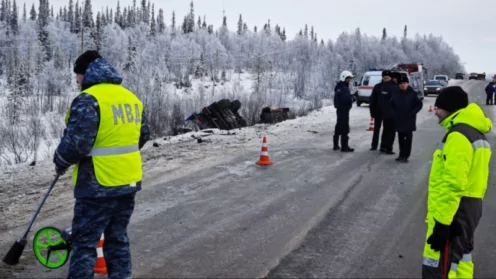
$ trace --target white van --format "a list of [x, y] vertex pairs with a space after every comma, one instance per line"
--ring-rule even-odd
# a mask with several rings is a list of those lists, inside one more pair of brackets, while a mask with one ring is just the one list
[[382, 81], [382, 71], [367, 71], [369, 72], [365, 72], [362, 78], [358, 84], [357, 85], [358, 89], [357, 87], [356, 98], [357, 106], [359, 106], [363, 103], [365, 103], [369, 104], [370, 97], [374, 86]]
[[445, 84], [443, 85], [448, 85], [449, 79], [447, 75], [435, 75], [433, 79], [433, 80], [437, 80], [443, 83]]

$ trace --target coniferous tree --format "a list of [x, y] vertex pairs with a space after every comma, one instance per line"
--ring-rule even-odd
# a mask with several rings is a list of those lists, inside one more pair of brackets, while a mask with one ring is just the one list
[[205, 14], [203, 18], [202, 29], [206, 29], [207, 27], [206, 18]]
[[382, 39], [383, 41], [387, 39], [387, 32], [385, 26], [383, 29]]
[[118, 0], [117, 4], [115, 16], [115, 23], [119, 25], [122, 29], [121, 13], [121, 10], [119, 1]]
[[30, 19], [34, 21], [37, 19], [37, 15], [35, 7], [35, 5], [33, 4], [31, 9], [30, 12]]
[[67, 20], [69, 23], [70, 32], [74, 33], [74, 7], [73, 0], [69, 0], [69, 5], [68, 9]]
[[92, 28], [94, 25], [92, 7], [91, 0], [86, 0], [85, 2], [83, 14], [83, 27], [88, 28]]
[[11, 19], [10, 25], [11, 23], [11, 30], [14, 36], [17, 35], [19, 29], [18, 22], [18, 12], [17, 7], [16, 0], [14, 0], [13, 3], [13, 7], [11, 16], [10, 21]]
[[77, 0], [76, 1], [74, 12], [73, 30], [74, 33], [78, 34], [81, 30], [81, 15], [79, 5], [79, 1]]
[[155, 18], [154, 5], [153, 3], [151, 10], [151, 18], [150, 31], [150, 35], [154, 37], [156, 34], [156, 23]]
[[[1, 0], [0, 15], [0, 21], [5, 21], [6, 19], [6, 13], [7, 7], [6, 0]], [[33, 5], [34, 7], [34, 4]]]
[[213, 25], [209, 25], [207, 28], [207, 30], [209, 34], [213, 34], [214, 28], [213, 30]]
[[187, 18], [187, 24], [186, 22], [187, 32], [185, 33], [192, 33], [194, 30], [195, 23], [194, 6], [193, 1], [191, 1], [190, 6], [190, 12]]
[[24, 3], [23, 8], [23, 15], [22, 17], [24, 24], [27, 20], [27, 14], [26, 3]]
[[223, 16], [223, 21], [222, 26], [226, 28], [227, 28], [227, 17], [225, 16]]
[[243, 31], [243, 22], [242, 15], [240, 14], [238, 22], [238, 26], [237, 33], [238, 35], [242, 35]]
[[407, 37], [407, 25], [405, 25], [404, 30], [404, 39], [408, 38]]
[[51, 50], [50, 46], [49, 37], [48, 39], [49, 34], [46, 28], [48, 25], [50, 14], [48, 3], [48, 0], [40, 0], [40, 3], [38, 15], [38, 33], [39, 39], [44, 49], [45, 53], [45, 58], [48, 62], [51, 58]]
[[175, 11], [173, 11], [172, 16], [172, 20], [171, 24], [172, 34], [175, 34], [176, 28], [176, 22]]
[[162, 34], [165, 30], [165, 26], [164, 13], [163, 9], [159, 9], [159, 14], [157, 19], [158, 31], [158, 32]]

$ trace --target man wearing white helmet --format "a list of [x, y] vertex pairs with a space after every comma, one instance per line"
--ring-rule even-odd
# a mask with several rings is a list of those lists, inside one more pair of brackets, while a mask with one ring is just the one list
[[[349, 126], [349, 112], [352, 107], [353, 101], [354, 101], [350, 91], [349, 86], [350, 82], [354, 75], [349, 71], [344, 70], [340, 75], [340, 79], [335, 88], [334, 101], [334, 107], [336, 108], [337, 118], [337, 122], [335, 128], [335, 133], [333, 139], [334, 145], [333, 150], [340, 150], [343, 152], [353, 152], [355, 149], [350, 148], [348, 144], [349, 139], [348, 134], [350, 129]], [[341, 148], [339, 145], [339, 138], [341, 135]]]

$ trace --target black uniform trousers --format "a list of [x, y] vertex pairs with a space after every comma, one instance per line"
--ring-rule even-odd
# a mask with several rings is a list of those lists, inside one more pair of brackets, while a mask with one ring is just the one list
[[493, 103], [493, 95], [495, 94], [487, 94], [486, 92], [486, 105], [492, 105]]
[[337, 121], [335, 127], [334, 142], [336, 146], [339, 141], [339, 137], [341, 137], [341, 146], [344, 147], [348, 147], [348, 135], [350, 130], [349, 121], [349, 109], [337, 109], [336, 111], [337, 117]]
[[409, 131], [411, 132], [398, 132], [399, 151], [399, 157], [406, 158], [408, 159], [410, 157], [411, 153], [412, 146], [413, 132]]
[[388, 151], [392, 151], [395, 138], [395, 134], [394, 119], [391, 118], [383, 119], [381, 115], [374, 118], [374, 128], [372, 141], [371, 148], [377, 148], [379, 144], [379, 140], [380, 130], [383, 125], [383, 129], [380, 148]]

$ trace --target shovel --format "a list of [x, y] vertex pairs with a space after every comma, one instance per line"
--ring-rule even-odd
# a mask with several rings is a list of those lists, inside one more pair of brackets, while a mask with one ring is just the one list
[[4, 258], [3, 262], [9, 265], [16, 265], [19, 261], [20, 258], [27, 243], [27, 236], [37, 216], [50, 193], [57, 181], [60, 175], [58, 173], [54, 179], [39, 205], [37, 209], [31, 219], [28, 226], [25, 231], [23, 235], [20, 239], [17, 239]]

